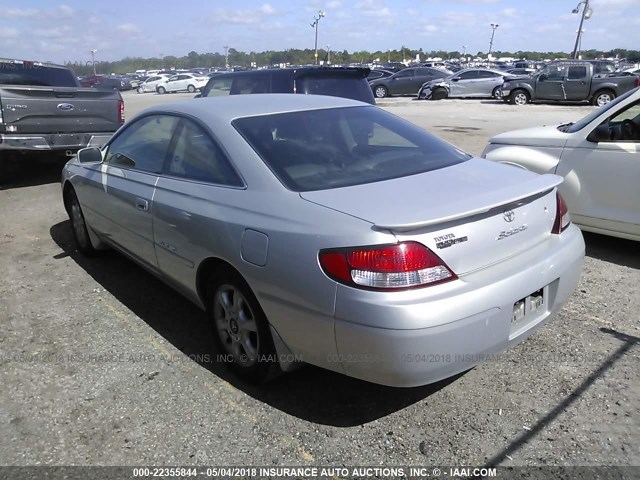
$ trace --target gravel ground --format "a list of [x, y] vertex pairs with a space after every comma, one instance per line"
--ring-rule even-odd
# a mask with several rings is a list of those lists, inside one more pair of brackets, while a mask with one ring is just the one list
[[[94, 259], [84, 258], [75, 250], [58, 183], [61, 162], [31, 161], [17, 170], [13, 180], [0, 191], [0, 464], [5, 465], [393, 465], [640, 465], [640, 364], [639, 360], [640, 262], [638, 243], [586, 233], [587, 255], [580, 285], [560, 314], [526, 342], [497, 359], [447, 381], [421, 388], [395, 389], [365, 383], [309, 366], [260, 388], [245, 385], [208, 361], [212, 339], [202, 312], [152, 276], [113, 251]], [[518, 108], [491, 101], [418, 102], [403, 98], [380, 101], [383, 107], [426, 128], [471, 153], [480, 154], [490, 135], [511, 129], [578, 119], [593, 107], [534, 105]], [[126, 95], [128, 118], [146, 105], [189, 95]]]

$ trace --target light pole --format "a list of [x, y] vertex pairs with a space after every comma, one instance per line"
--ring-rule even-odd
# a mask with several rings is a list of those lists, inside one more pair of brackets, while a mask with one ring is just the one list
[[225, 53], [225, 69], [228, 70], [229, 70], [228, 54], [229, 46], [225, 46], [227, 45], [223, 46]]
[[491, 55], [493, 43], [495, 32], [495, 31], [499, 26], [499, 24], [497, 24], [491, 23], [490, 25], [492, 29], [492, 33], [490, 41], [490, 45], [488, 54], [488, 58], [489, 60]]
[[583, 23], [585, 19], [589, 19], [592, 15], [592, 10], [589, 6], [589, 0], [584, 0], [579, 2], [575, 9], [571, 10], [573, 14], [578, 14], [579, 12], [580, 5], [584, 4], [584, 5], [579, 26], [577, 33], [576, 40], [572, 56], [573, 60], [578, 58], [583, 30]]
[[91, 51], [92, 58], [93, 72], [94, 76], [96, 76], [95, 58], [95, 54], [96, 54], [98, 50], [96, 49], [92, 50]]
[[467, 45], [464, 45], [462, 46], [463, 50], [463, 60], [465, 64], [466, 62], [466, 53]]
[[329, 43], [327, 46], [327, 64], [331, 65], [331, 60], [330, 55], [331, 51], [330, 49], [331, 45]]
[[314, 22], [310, 24], [312, 28], [315, 28], [315, 47], [314, 45], [315, 53], [315, 63], [317, 66], [318, 62], [318, 51], [317, 47], [318, 39], [318, 28], [319, 20], [325, 16], [325, 13], [321, 10], [319, 10], [317, 16], [318, 17], [314, 16]]

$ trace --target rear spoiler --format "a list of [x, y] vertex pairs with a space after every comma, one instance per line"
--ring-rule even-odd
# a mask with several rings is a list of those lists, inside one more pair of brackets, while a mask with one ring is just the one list
[[451, 212], [432, 219], [413, 223], [397, 224], [375, 224], [372, 228], [376, 230], [383, 230], [399, 232], [405, 232], [459, 220], [465, 218], [484, 214], [498, 208], [504, 209], [507, 205], [512, 205], [526, 199], [543, 196], [562, 183], [563, 178], [553, 174], [546, 174], [538, 176], [526, 184], [526, 191], [523, 184], [511, 185], [490, 192], [482, 197], [482, 207], [469, 209], [462, 203], [467, 203], [469, 199], [457, 202], [451, 202], [446, 209]]

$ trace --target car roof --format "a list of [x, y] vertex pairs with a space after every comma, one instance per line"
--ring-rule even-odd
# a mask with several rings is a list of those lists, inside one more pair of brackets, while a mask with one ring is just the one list
[[236, 118], [307, 110], [331, 108], [364, 106], [371, 107], [371, 104], [345, 98], [322, 95], [302, 94], [270, 94], [233, 95], [218, 97], [212, 97], [186, 100], [153, 106], [143, 111], [140, 115], [146, 115], [152, 113], [180, 113], [196, 117], [206, 122], [215, 123], [221, 122], [229, 123]]

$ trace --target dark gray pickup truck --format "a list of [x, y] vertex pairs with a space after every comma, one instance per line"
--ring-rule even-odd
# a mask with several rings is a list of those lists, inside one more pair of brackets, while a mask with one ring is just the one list
[[70, 155], [87, 146], [102, 146], [124, 122], [124, 103], [119, 92], [112, 90], [101, 90], [80, 87], [77, 78], [71, 70], [62, 66], [0, 58], [0, 166], [17, 152], [26, 153], [40, 151]]
[[607, 72], [596, 73], [596, 65], [588, 61], [573, 60], [553, 62], [530, 76], [523, 77], [507, 78], [502, 86], [501, 95], [504, 101], [512, 104], [523, 105], [531, 101], [590, 102], [594, 105], [599, 106], [606, 104], [618, 96], [638, 86], [638, 77], [618, 72], [611, 73]]

